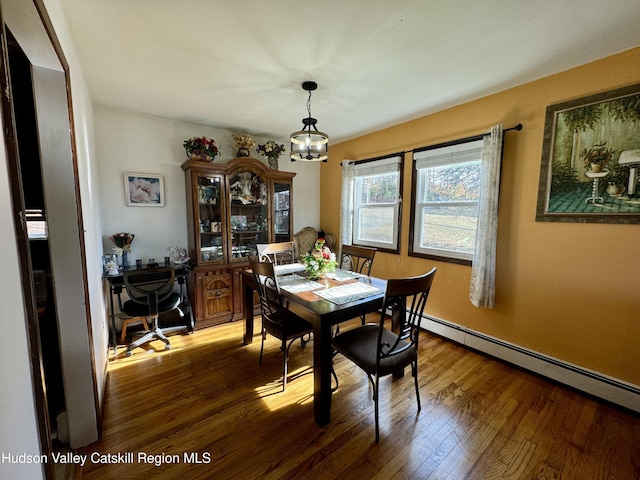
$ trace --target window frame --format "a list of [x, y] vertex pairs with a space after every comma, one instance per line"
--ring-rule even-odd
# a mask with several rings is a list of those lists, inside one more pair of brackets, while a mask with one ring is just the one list
[[[409, 247], [408, 254], [409, 256], [469, 266], [471, 266], [473, 261], [473, 253], [469, 254], [462, 252], [458, 252], [434, 249], [417, 250], [415, 243], [421, 236], [422, 232], [419, 223], [416, 218], [421, 209], [424, 202], [418, 202], [418, 198], [421, 178], [420, 170], [425, 170], [418, 168], [418, 162], [422, 159], [416, 158], [416, 154], [427, 151], [440, 150], [448, 151], [454, 150], [457, 145], [473, 144], [477, 145], [468, 145], [468, 149], [461, 149], [461, 151], [468, 151], [475, 150], [479, 147], [482, 151], [482, 137], [470, 137], [472, 138], [463, 139], [434, 145], [414, 150], [412, 173], [411, 202], [409, 237]], [[478, 205], [479, 199], [477, 201], [455, 202], [455, 205]], [[443, 165], [452, 165], [464, 162], [454, 161], [440, 163]], [[445, 206], [446, 201], [441, 204]]]
[[351, 188], [352, 188], [352, 214], [351, 223], [352, 235], [351, 244], [357, 246], [372, 247], [378, 249], [376, 251], [394, 254], [400, 254], [402, 223], [402, 197], [404, 181], [404, 153], [400, 152], [364, 160], [359, 160], [354, 162], [354, 167], [357, 171], [359, 165], [368, 164], [369, 168], [376, 165], [369, 165], [375, 162], [379, 162], [383, 166], [389, 159], [398, 158], [398, 175], [397, 198], [393, 205], [394, 207], [394, 215], [398, 215], [394, 222], [394, 229], [395, 245], [391, 247], [383, 243], [364, 241], [357, 237], [358, 228], [356, 224], [358, 208], [356, 199], [357, 197], [357, 190], [356, 183], [357, 179], [366, 177], [354, 172]]

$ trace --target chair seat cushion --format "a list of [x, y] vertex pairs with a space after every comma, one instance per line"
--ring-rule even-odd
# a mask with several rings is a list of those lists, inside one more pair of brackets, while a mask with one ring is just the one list
[[[368, 324], [347, 331], [336, 336], [333, 341], [333, 345], [336, 350], [362, 368], [367, 374], [374, 375], [376, 372], [376, 360], [378, 335], [380, 327], [374, 324]], [[417, 358], [417, 353], [415, 348], [411, 347], [393, 356], [381, 358], [380, 365], [379, 376], [383, 376], [391, 374], [400, 368], [407, 366]], [[393, 345], [397, 339], [397, 335], [387, 329], [383, 329], [382, 343]]]
[[[127, 300], [123, 305], [123, 311], [127, 314], [133, 317], [144, 316], [149, 316], [149, 305], [137, 303], [131, 300]], [[159, 313], [167, 312], [176, 308], [177, 308], [180, 303], [181, 299], [179, 294], [174, 292], [165, 300], [159, 303], [158, 308]]]
[[281, 340], [287, 340], [298, 337], [313, 331], [313, 326], [307, 321], [287, 310], [283, 310], [274, 322], [263, 316], [263, 326], [267, 331], [267, 332]]

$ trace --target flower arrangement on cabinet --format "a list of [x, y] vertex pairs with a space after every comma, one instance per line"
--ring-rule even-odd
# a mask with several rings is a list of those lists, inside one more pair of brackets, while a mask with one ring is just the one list
[[183, 145], [188, 156], [194, 160], [211, 161], [219, 154], [219, 148], [215, 140], [204, 136], [200, 137], [193, 137], [184, 141]]
[[127, 232], [113, 234], [109, 239], [117, 246], [112, 248], [117, 255], [121, 255], [124, 253], [131, 253], [131, 245], [134, 239], [135, 235]]
[[271, 169], [277, 169], [278, 165], [278, 158], [285, 150], [284, 144], [277, 144], [274, 140], [270, 140], [263, 144], [259, 144], [257, 148], [257, 152], [268, 159], [268, 164]]
[[325, 243], [324, 239], [318, 239], [315, 243], [314, 248], [309, 252], [303, 255], [301, 260], [310, 279], [318, 279], [321, 274], [334, 271], [337, 265], [335, 253], [333, 253]]
[[255, 143], [248, 134], [240, 134], [232, 136], [235, 142], [238, 149], [235, 157], [242, 157], [250, 155], [250, 150], [255, 144]]

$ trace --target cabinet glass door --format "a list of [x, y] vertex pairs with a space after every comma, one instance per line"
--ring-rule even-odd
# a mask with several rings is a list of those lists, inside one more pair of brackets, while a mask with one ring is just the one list
[[201, 260], [206, 262], [221, 261], [224, 259], [223, 247], [223, 221], [221, 195], [223, 177], [211, 176], [199, 176], [197, 181], [198, 195], [198, 206], [200, 237], [200, 254]]
[[290, 184], [282, 183], [274, 183], [274, 214], [275, 240], [277, 242], [282, 242], [291, 241], [290, 222], [291, 222], [290, 215]]
[[230, 211], [230, 220], [229, 224], [231, 243], [231, 260], [244, 259], [248, 257], [257, 255], [257, 244], [268, 243], [268, 183], [258, 175], [249, 171], [244, 171], [229, 177]]

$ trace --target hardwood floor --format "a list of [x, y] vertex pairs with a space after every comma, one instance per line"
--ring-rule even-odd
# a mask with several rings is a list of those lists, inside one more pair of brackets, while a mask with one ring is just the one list
[[297, 375], [282, 394], [280, 382], [282, 359], [278, 341], [268, 336], [263, 365], [258, 365], [260, 339], [257, 334], [252, 345], [242, 346], [242, 323], [237, 322], [208, 328], [189, 335], [171, 337], [173, 349], [165, 352], [160, 342], [150, 343], [151, 353], [138, 348], [130, 359], [121, 355], [110, 363], [101, 440], [79, 452], [89, 455], [84, 468], [76, 468], [74, 478], [88, 480], [156, 478], [161, 479], [476, 479], [640, 479], [640, 416], [599, 401], [427, 333], [421, 336], [419, 373], [422, 411], [418, 414], [412, 377], [408, 374], [401, 380], [384, 379], [381, 386], [380, 443], [374, 443], [374, 413], [371, 389], [365, 375], [346, 359], [337, 356], [335, 364], [341, 387], [333, 394], [331, 423], [322, 429], [313, 422], [311, 367], [313, 343], [302, 349], [298, 341], [291, 349], [289, 373]]

